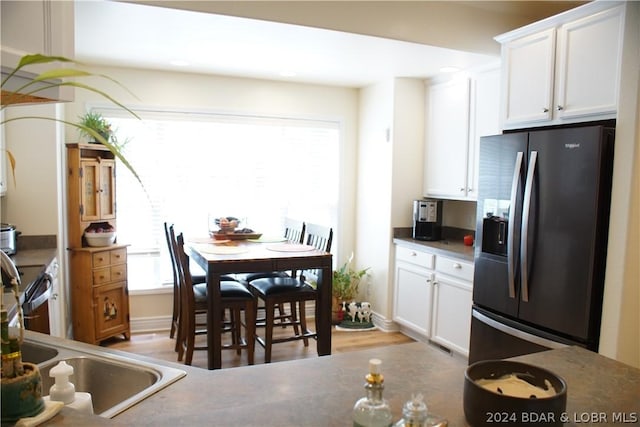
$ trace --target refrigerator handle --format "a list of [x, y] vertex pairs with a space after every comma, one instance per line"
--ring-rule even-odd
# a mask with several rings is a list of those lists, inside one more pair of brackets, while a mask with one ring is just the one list
[[529, 224], [530, 208], [533, 182], [537, 160], [538, 151], [531, 151], [529, 166], [525, 186], [523, 206], [521, 242], [520, 254], [521, 266], [521, 300], [524, 302], [528, 302], [529, 298], [528, 283], [528, 240]]
[[517, 198], [520, 188], [520, 178], [523, 156], [523, 152], [518, 152], [516, 157], [510, 197], [510, 212], [508, 224], [507, 256], [508, 272], [509, 298], [515, 298], [515, 266], [516, 258], [514, 252], [514, 243], [515, 211]]

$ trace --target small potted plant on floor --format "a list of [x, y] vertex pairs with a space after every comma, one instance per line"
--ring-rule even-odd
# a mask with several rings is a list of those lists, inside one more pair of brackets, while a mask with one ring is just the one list
[[348, 260], [338, 269], [333, 271], [332, 292], [332, 320], [334, 324], [340, 323], [343, 319], [344, 314], [343, 303], [350, 302], [354, 300], [358, 294], [360, 285], [369, 268], [358, 270], [352, 270], [351, 265], [354, 255], [352, 253]]

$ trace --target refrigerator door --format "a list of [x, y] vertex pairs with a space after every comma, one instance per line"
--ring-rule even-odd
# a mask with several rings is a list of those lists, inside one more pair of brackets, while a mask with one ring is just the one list
[[553, 349], [578, 344], [568, 340], [542, 332], [507, 318], [474, 307], [472, 311], [471, 334], [469, 357], [469, 364], [482, 360], [501, 359]]
[[481, 138], [479, 159], [480, 169], [477, 209], [476, 244], [473, 299], [475, 304], [509, 315], [516, 316], [518, 308], [519, 282], [518, 266], [520, 223], [520, 215], [527, 158], [527, 133], [519, 133], [485, 137]]
[[604, 256], [596, 257], [603, 254], [600, 245], [606, 245], [606, 233], [603, 241], [601, 231], [603, 220], [599, 205], [605, 198], [608, 219], [608, 194], [602, 194], [603, 182], [610, 182], [610, 172], [601, 168], [607, 151], [602, 126], [530, 132], [529, 138], [529, 151], [530, 167], [526, 184], [523, 216], [521, 253], [522, 285], [518, 317], [524, 321], [586, 342], [596, 322], [599, 326], [600, 312], [593, 314], [593, 307], [600, 307], [602, 290], [594, 276], [604, 272]]

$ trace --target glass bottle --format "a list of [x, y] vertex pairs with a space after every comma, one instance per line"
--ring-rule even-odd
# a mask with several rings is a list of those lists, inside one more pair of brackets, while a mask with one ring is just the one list
[[388, 427], [392, 425], [392, 414], [388, 402], [383, 398], [382, 393], [384, 388], [383, 383], [384, 381], [383, 376], [380, 372], [381, 360], [372, 358], [369, 362], [369, 373], [366, 377], [365, 389], [367, 395], [358, 400], [354, 406], [353, 413], [353, 427]]
[[407, 401], [403, 407], [403, 418], [396, 423], [394, 427], [427, 427], [428, 410], [421, 394], [413, 395], [412, 396], [411, 400]]
[[412, 396], [411, 400], [407, 401], [403, 407], [403, 418], [398, 421], [393, 427], [444, 427], [448, 426], [448, 422], [445, 419], [429, 414], [427, 406], [421, 394], [413, 395]]

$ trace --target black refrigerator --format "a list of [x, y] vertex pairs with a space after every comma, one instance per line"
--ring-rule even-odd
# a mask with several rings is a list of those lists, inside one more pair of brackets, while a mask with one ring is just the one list
[[481, 360], [506, 358], [571, 345], [578, 345], [594, 351], [598, 349], [605, 271], [615, 128], [599, 125], [517, 132], [481, 138], [480, 147], [473, 300], [469, 363]]

